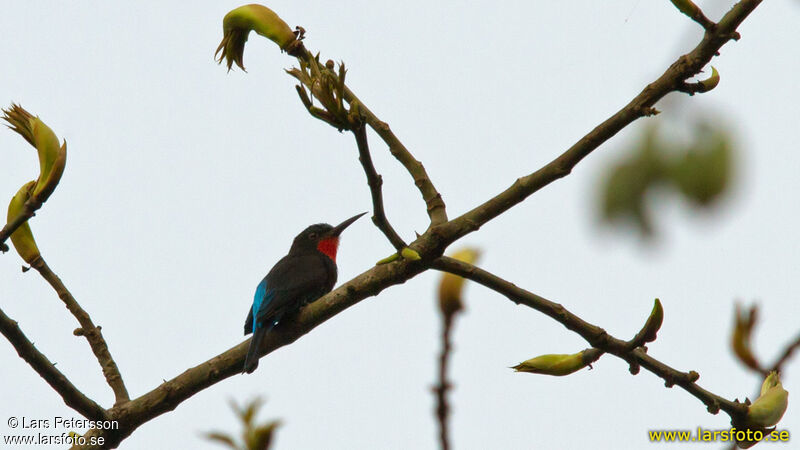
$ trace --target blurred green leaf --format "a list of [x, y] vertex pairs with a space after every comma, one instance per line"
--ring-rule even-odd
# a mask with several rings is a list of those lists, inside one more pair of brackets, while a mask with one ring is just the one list
[[683, 195], [689, 200], [701, 206], [709, 206], [720, 196], [724, 193], [731, 181], [732, 173], [732, 147], [728, 133], [711, 127], [707, 125], [701, 125], [698, 129], [695, 136], [696, 140], [688, 149], [684, 155], [675, 162], [671, 172], [673, 180]]
[[224, 445], [229, 448], [235, 449], [252, 450], [267, 450], [271, 444], [274, 431], [280, 424], [278, 420], [255, 425], [254, 420], [263, 402], [260, 398], [256, 398], [242, 407], [238, 406], [235, 402], [231, 402], [231, 407], [242, 423], [242, 444], [237, 444], [235, 440], [231, 435], [217, 431], [206, 433], [204, 436], [209, 440]]
[[610, 168], [601, 181], [601, 211], [603, 219], [611, 224], [626, 221], [634, 223], [642, 234], [648, 236], [653, 232], [651, 207], [648, 195], [652, 188], [658, 186], [670, 187], [694, 204], [703, 207], [710, 207], [728, 190], [732, 182], [734, 153], [732, 140], [729, 132], [721, 126], [703, 122], [695, 128], [690, 144], [686, 144], [673, 137], [661, 132], [658, 124], [648, 126], [622, 159]]

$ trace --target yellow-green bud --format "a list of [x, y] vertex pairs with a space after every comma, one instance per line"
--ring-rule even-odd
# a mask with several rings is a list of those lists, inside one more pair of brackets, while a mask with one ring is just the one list
[[708, 78], [699, 82], [700, 86], [702, 86], [701, 92], [707, 92], [715, 88], [718, 84], [720, 80], [720, 77], [717, 69], [711, 66], [712, 72], [711, 76]]
[[250, 4], [232, 10], [223, 18], [223, 38], [215, 53], [215, 57], [219, 52], [218, 62], [225, 60], [229, 71], [235, 62], [243, 71], [243, 50], [251, 30], [277, 43], [282, 50], [286, 50], [296, 40], [296, 36], [289, 26], [275, 13], [264, 5]]
[[415, 261], [422, 259], [418, 252], [408, 247], [406, 247], [402, 249], [400, 253], [403, 258], [408, 260]]
[[645, 324], [642, 328], [630, 342], [634, 348], [644, 345], [655, 340], [658, 332], [663, 322], [664, 314], [663, 308], [659, 299], [655, 299], [653, 308]]
[[[34, 260], [40, 256], [40, 253], [33, 236], [27, 220], [13, 232], [10, 237], [13, 245], [17, 252], [28, 264], [32, 264]], [[34, 188], [35, 181], [30, 181], [23, 186], [11, 200], [8, 209], [7, 219], [10, 221], [17, 217], [22, 211], [25, 204], [30, 197], [30, 191]]]
[[375, 265], [380, 265], [389, 263], [397, 260], [401, 258], [413, 261], [422, 259], [418, 252], [410, 248], [404, 247], [399, 253], [395, 253], [389, 256], [378, 261]]
[[788, 392], [783, 388], [778, 373], [773, 370], [765, 379], [762, 385], [760, 396], [750, 405], [747, 416], [750, 422], [763, 427], [768, 427], [776, 425], [780, 420], [786, 411], [788, 404]]
[[400, 254], [399, 253], [395, 253], [391, 255], [378, 261], [376, 264], [377, 265], [387, 264], [394, 261], [398, 260], [400, 258]]
[[[446, 315], [451, 315], [456, 312], [463, 309], [462, 295], [463, 291], [464, 279], [460, 276], [449, 273], [444, 273], [440, 282], [439, 289], [439, 307], [441, 312]], [[480, 253], [477, 249], [471, 248], [464, 248], [452, 254], [451, 257], [460, 261], [472, 264], [478, 259]]]
[[695, 18], [700, 11], [699, 7], [690, 0], [671, 0], [672, 3], [684, 14], [691, 18]]
[[556, 376], [564, 376], [575, 372], [587, 366], [598, 359], [602, 355], [602, 351], [595, 349], [589, 349], [573, 354], [548, 354], [535, 357], [512, 367], [515, 371], [542, 374]]

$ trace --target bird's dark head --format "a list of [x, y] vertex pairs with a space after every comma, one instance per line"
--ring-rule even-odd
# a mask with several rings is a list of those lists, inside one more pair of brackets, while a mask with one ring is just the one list
[[324, 223], [315, 224], [308, 227], [295, 237], [289, 253], [302, 253], [310, 251], [318, 251], [323, 253], [335, 262], [339, 241], [339, 237], [343, 230], [367, 212], [352, 217], [348, 219], [336, 226]]

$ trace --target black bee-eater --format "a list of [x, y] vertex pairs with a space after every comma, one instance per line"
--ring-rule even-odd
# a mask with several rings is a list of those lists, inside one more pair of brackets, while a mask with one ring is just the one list
[[296, 312], [303, 306], [314, 301], [332, 290], [337, 280], [336, 256], [339, 243], [339, 237], [342, 231], [365, 213], [361, 213], [346, 220], [335, 227], [324, 223], [309, 226], [295, 237], [288, 254], [278, 261], [257, 286], [253, 303], [244, 326], [244, 334], [253, 334], [245, 361], [244, 372], [251, 373], [257, 368], [259, 360], [259, 348], [264, 336], [284, 318]]

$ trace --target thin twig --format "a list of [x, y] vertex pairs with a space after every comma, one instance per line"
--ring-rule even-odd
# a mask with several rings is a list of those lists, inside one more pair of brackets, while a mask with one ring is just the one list
[[363, 168], [366, 175], [371, 194], [374, 214], [372, 218], [373, 222], [384, 234], [390, 242], [398, 251], [408, 246], [397, 233], [389, 222], [385, 214], [382, 193], [382, 177], [377, 172], [372, 161], [368, 144], [366, 128], [363, 124], [353, 129], [359, 152], [359, 160]]
[[391, 154], [403, 165], [412, 177], [426, 204], [427, 212], [431, 221], [431, 227], [448, 222], [445, 204], [440, 194], [435, 187], [421, 162], [416, 159], [391, 130], [388, 124], [380, 119], [345, 85], [345, 99], [350, 103], [358, 101], [361, 110], [365, 116], [367, 122], [388, 146]]
[[32, 267], [38, 271], [42, 276], [55, 290], [59, 297], [77, 320], [81, 326], [80, 333], [85, 336], [100, 365], [105, 378], [115, 395], [115, 405], [128, 401], [130, 398], [118, 368], [108, 349], [107, 343], [102, 335], [100, 327], [95, 326], [87, 312], [81, 307], [56, 274], [47, 265], [43, 258], [39, 257], [32, 263]]
[[[406, 169], [413, 179], [425, 202], [430, 221], [431, 227], [448, 222], [445, 204], [440, 194], [436, 189], [421, 162], [416, 159], [391, 130], [388, 124], [382, 121], [344, 84], [343, 89], [344, 98], [350, 105], [358, 101], [359, 109], [368, 124], [388, 146], [390, 152]], [[311, 52], [301, 45], [294, 56], [304, 61], [309, 66], [321, 71], [327, 69]], [[338, 80], [338, 76], [333, 71], [329, 71], [332, 78]], [[308, 109], [309, 104], [304, 101]]]
[[19, 356], [29, 364], [62, 398], [67, 406], [73, 409], [86, 418], [93, 420], [105, 420], [107, 416], [105, 410], [95, 402], [86, 396], [72, 384], [66, 376], [58, 370], [52, 362], [34, 346], [21, 330], [17, 322], [9, 318], [0, 308], [0, 331], [15, 348]]
[[659, 361], [647, 354], [644, 347], [630, 349], [626, 341], [615, 338], [599, 327], [583, 320], [560, 305], [523, 289], [507, 281], [473, 265], [448, 257], [442, 257], [434, 261], [432, 268], [458, 275], [483, 285], [505, 296], [516, 303], [530, 307], [547, 315], [581, 336], [594, 347], [619, 357], [631, 364], [631, 371], [635, 373], [640, 365], [665, 380], [667, 388], [676, 384], [703, 402], [711, 413], [716, 414], [721, 408], [733, 419], [743, 418], [747, 411], [747, 406], [742, 403], [727, 400], [704, 389], [695, 383], [698, 377], [696, 372], [681, 372]]
[[436, 398], [437, 404], [436, 411], [439, 427], [439, 432], [440, 448], [443, 450], [449, 450], [450, 446], [449, 439], [449, 435], [448, 418], [450, 409], [447, 398], [447, 393], [451, 388], [451, 384], [447, 377], [449, 358], [452, 350], [451, 339], [451, 334], [453, 322], [455, 314], [443, 314], [443, 325], [441, 339], [442, 343], [442, 347], [439, 359], [438, 373], [439, 383], [433, 388]]

